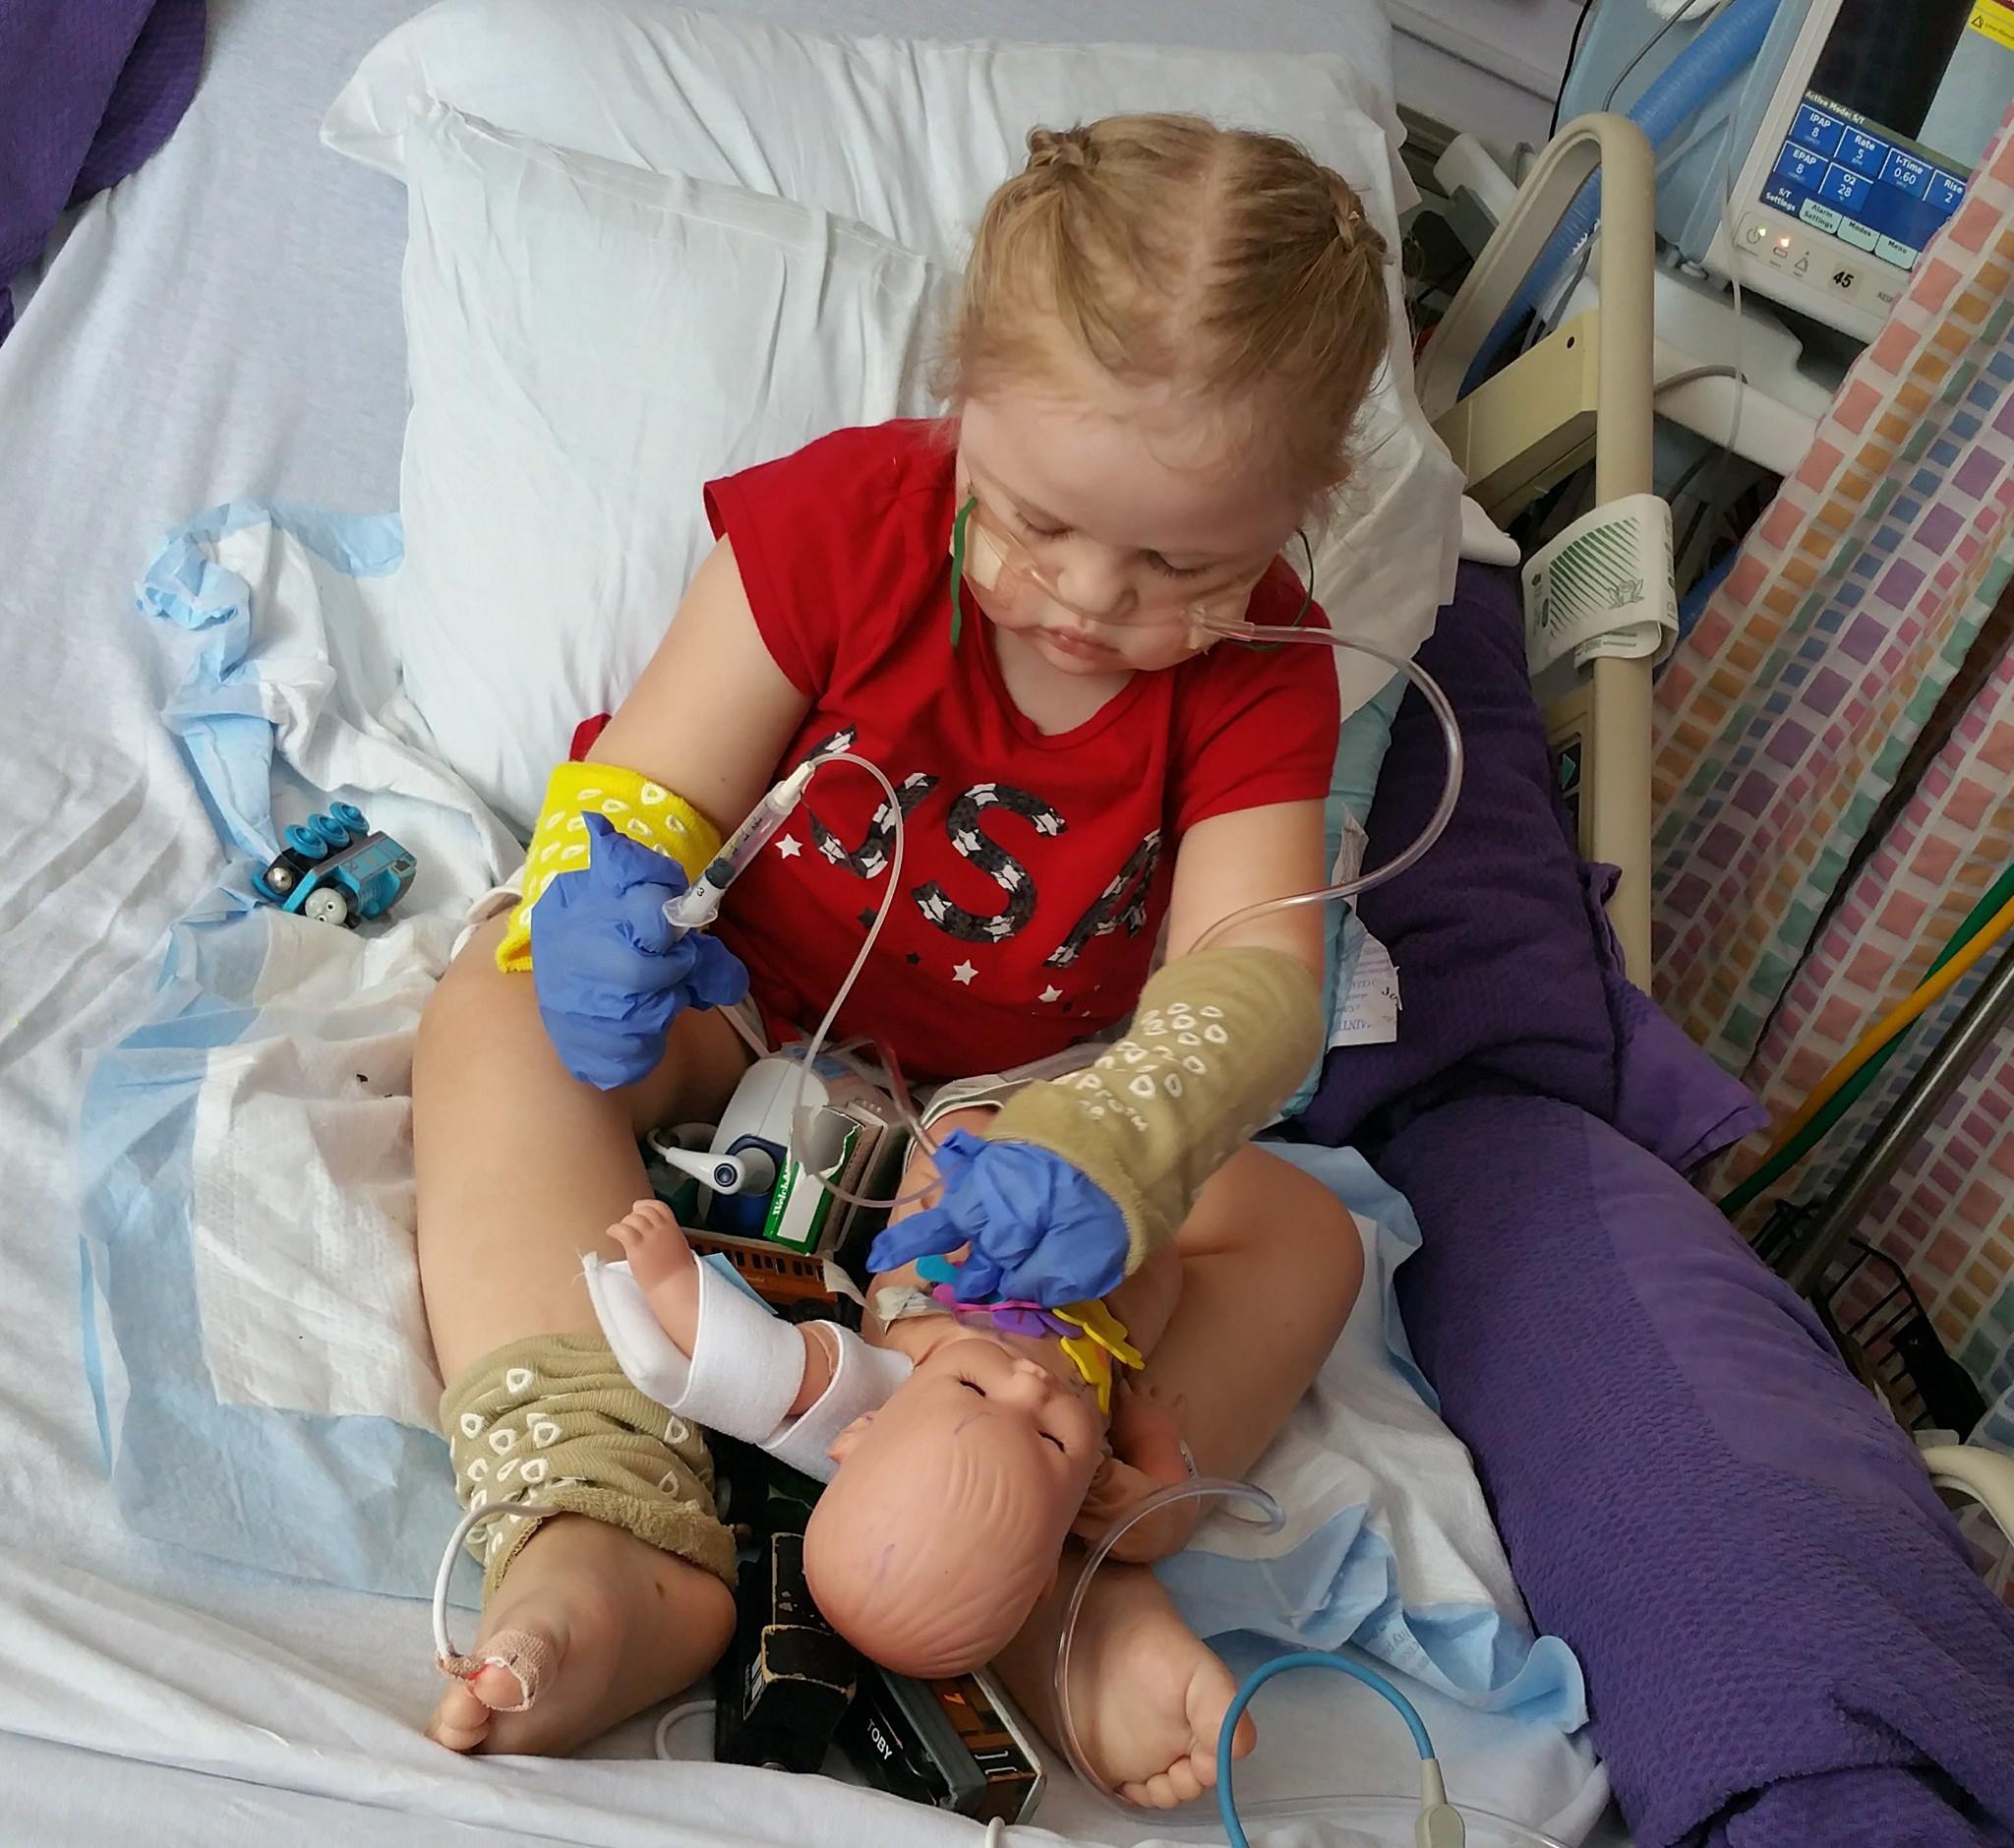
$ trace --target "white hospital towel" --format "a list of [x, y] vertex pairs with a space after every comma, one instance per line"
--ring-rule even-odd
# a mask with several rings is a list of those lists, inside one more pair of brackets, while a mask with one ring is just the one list
[[[249, 975], [229, 997], [250, 1012], [238, 1037], [209, 1046], [196, 1101], [190, 1168], [191, 1245], [208, 1376], [218, 1401], [328, 1415], [386, 1416], [431, 1430], [440, 1392], [418, 1294], [410, 1139], [410, 1046], [420, 1011], [445, 962], [467, 902], [519, 857], [515, 844], [461, 782], [424, 748], [385, 653], [388, 568], [400, 556], [397, 524], [246, 502], [204, 516], [166, 545], [142, 586], [143, 607], [203, 636], [204, 645], [166, 718], [181, 735], [230, 846], [246, 858], [227, 875], [218, 928], [238, 930]], [[277, 848], [279, 805], [293, 820], [341, 794], [417, 856], [416, 883], [388, 922], [366, 931], [335, 928], [257, 905], [248, 878]]]

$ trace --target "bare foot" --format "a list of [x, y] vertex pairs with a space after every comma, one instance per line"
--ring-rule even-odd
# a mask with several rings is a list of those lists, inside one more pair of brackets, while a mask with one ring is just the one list
[[525, 1694], [518, 1675], [494, 1665], [449, 1686], [425, 1728], [427, 1736], [456, 1752], [563, 1755], [687, 1686], [708, 1670], [725, 1649], [734, 1622], [733, 1596], [719, 1580], [618, 1529], [582, 1517], [563, 1515], [545, 1522], [525, 1545], [486, 1613], [473, 1653], [509, 1631], [543, 1643], [544, 1659], [534, 1705], [512, 1713]]
[[[1150, 1570], [1109, 1564], [1101, 1569], [1083, 1610], [1072, 1652], [1069, 1698], [1080, 1747], [1107, 1786], [1133, 1804], [1162, 1809], [1195, 1799], [1215, 1784], [1218, 1729], [1235, 1694], [1235, 1682], [1220, 1660], [1188, 1628]], [[1247, 1757], [1257, 1740], [1250, 1717], [1241, 1720], [1234, 1742], [1234, 1758]]]

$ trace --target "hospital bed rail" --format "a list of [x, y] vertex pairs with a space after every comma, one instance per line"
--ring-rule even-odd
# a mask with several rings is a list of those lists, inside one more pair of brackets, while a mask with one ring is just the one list
[[[1622, 115], [1596, 112], [1570, 123], [1547, 146], [1425, 348], [1416, 377], [1421, 405], [1463, 472], [1471, 494], [1494, 519], [1505, 520], [1592, 458], [1597, 506], [1652, 491], [1654, 169], [1651, 149], [1641, 130]], [[1650, 957], [1651, 660], [1602, 657], [1580, 672], [1574, 688], [1548, 708], [1545, 721], [1555, 750], [1579, 750], [1579, 851], [1622, 871], [1608, 910], [1629, 973], [1646, 983]], [[1480, 349], [1579, 191], [1599, 171], [1602, 190], [1598, 255], [1599, 306], [1562, 325], [1465, 395], [1460, 387]]]

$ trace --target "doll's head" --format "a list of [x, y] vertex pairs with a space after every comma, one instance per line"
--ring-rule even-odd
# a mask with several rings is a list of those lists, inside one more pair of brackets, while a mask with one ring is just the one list
[[959, 502], [972, 504], [963, 549], [976, 599], [993, 623], [1031, 636], [1063, 671], [1094, 674], [1171, 665], [1196, 649], [1197, 630], [1181, 617], [1191, 606], [1239, 617], [1253, 585], [1310, 514], [1348, 478], [1352, 438], [1391, 332], [1384, 243], [1348, 183], [1289, 140], [1167, 114], [1113, 117], [1066, 132], [1035, 131], [1026, 169], [995, 192], [978, 225], [939, 384], [959, 414]]
[[866, 1655], [898, 1673], [926, 1679], [964, 1672], [985, 1662], [1013, 1637], [1056, 1576], [1061, 1549], [1104, 1456], [1104, 1421], [1085, 1398], [1025, 1353], [981, 1332], [938, 1345], [877, 1411], [851, 1424], [831, 1446], [838, 1470], [816, 1504], [805, 1537], [804, 1564], [810, 1590], [828, 1621]]

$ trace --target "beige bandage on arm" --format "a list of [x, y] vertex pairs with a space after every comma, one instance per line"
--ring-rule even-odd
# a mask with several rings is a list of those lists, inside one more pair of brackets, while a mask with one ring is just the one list
[[585, 814], [601, 813], [615, 829], [676, 862], [694, 880], [723, 845], [721, 832], [690, 804], [661, 785], [623, 766], [589, 761], [559, 763], [550, 776], [544, 805], [527, 850], [522, 896], [495, 952], [499, 969], [511, 974], [531, 969], [529, 914], [556, 875], [588, 866], [590, 839]]
[[1300, 959], [1271, 948], [1227, 947], [1197, 952], [1169, 963], [1148, 982], [1127, 1034], [1085, 1071], [1028, 1087], [1010, 1099], [986, 1133], [991, 1140], [1041, 1146], [1071, 1162], [1109, 1195], [1125, 1219], [1129, 1235], [1128, 1275], [1174, 1234], [1210, 1176], [1274, 1115], [1299, 1085], [1322, 1048], [1321, 985]]

